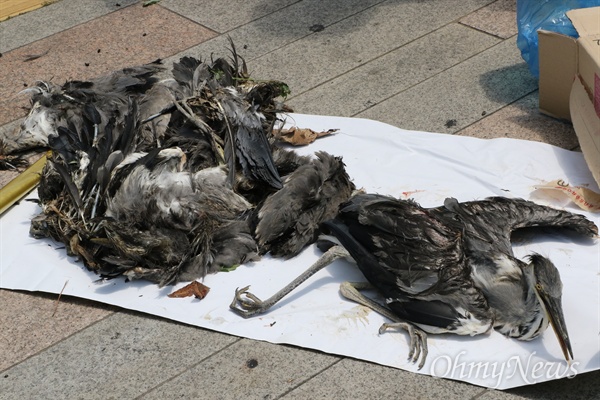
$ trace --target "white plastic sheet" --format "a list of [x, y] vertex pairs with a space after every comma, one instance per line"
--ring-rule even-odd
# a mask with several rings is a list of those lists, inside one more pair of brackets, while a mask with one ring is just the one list
[[[554, 333], [549, 329], [539, 338], [529, 343], [508, 339], [494, 332], [477, 337], [460, 337], [453, 335], [429, 335], [429, 358], [421, 371], [407, 360], [407, 337], [404, 333], [389, 332], [379, 336], [378, 329], [384, 318], [342, 298], [338, 291], [341, 281], [364, 281], [363, 277], [356, 267], [344, 261], [337, 261], [311, 278], [266, 314], [245, 321], [228, 309], [236, 287], [251, 285], [251, 292], [264, 299], [282, 287], [318, 258], [320, 252], [313, 246], [294, 259], [281, 261], [268, 257], [230, 272], [208, 276], [203, 282], [212, 289], [204, 300], [167, 298], [173, 287], [161, 288], [146, 282], [126, 282], [122, 279], [101, 282], [80, 263], [67, 256], [61, 243], [29, 238], [29, 219], [39, 211], [36, 204], [24, 201], [0, 218], [1, 255], [0, 260], [0, 284], [1, 288], [61, 293], [111, 304], [234, 335], [277, 343], [286, 343], [370, 361], [415, 372], [466, 381], [477, 385], [503, 389], [560, 378], [600, 368], [599, 318], [600, 312], [600, 243], [556, 234], [546, 234], [514, 244], [515, 254], [520, 257], [534, 251], [551, 258], [560, 270], [564, 285], [563, 306], [576, 360], [570, 367], [564, 360]], [[589, 185], [590, 189], [598, 190], [581, 154], [539, 143], [508, 139], [487, 140], [404, 130], [370, 120], [292, 114], [287, 122], [317, 130], [339, 128], [340, 132], [296, 151], [306, 155], [320, 149], [342, 157], [356, 185], [368, 191], [414, 199], [424, 206], [438, 206], [449, 196], [465, 201], [496, 195], [525, 198], [584, 214], [600, 225], [600, 216], [582, 212], [571, 203], [558, 204], [534, 197], [533, 186], [553, 179], [562, 179], [574, 185]]]

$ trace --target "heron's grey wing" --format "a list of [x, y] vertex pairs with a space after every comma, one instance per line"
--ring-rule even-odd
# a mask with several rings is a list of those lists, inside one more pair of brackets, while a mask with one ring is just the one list
[[125, 99], [130, 96], [138, 97], [148, 91], [158, 80], [156, 74], [165, 68], [158, 59], [157, 61], [151, 63], [138, 66], [130, 67], [115, 71], [101, 77], [87, 81], [80, 81], [76, 80], [68, 81], [61, 88], [64, 93], [71, 97], [83, 102], [97, 101], [98, 97], [105, 97], [109, 95], [114, 95]]
[[[361, 252], [374, 255], [384, 273], [394, 275], [393, 283], [399, 285], [408, 293], [419, 293], [435, 285], [439, 279], [439, 271], [462, 267], [463, 253], [461, 231], [452, 226], [449, 226], [412, 201], [401, 201], [385, 196], [368, 194], [354, 196], [346, 206], [341, 209], [338, 217], [348, 228], [349, 233], [355, 241], [351, 246], [357, 246], [357, 257]], [[352, 248], [347, 250], [354, 256]]]
[[[275, 189], [279, 189], [283, 186], [277, 168], [275, 167], [271, 151], [271, 146], [268, 141], [261, 121], [261, 117], [251, 106], [235, 95], [226, 95], [220, 101], [223, 108], [227, 130], [232, 129], [226, 136], [226, 158], [232, 162], [238, 161], [245, 176], [267, 184]], [[234, 148], [235, 158], [231, 152], [227, 152], [227, 148]]]
[[484, 200], [460, 203], [454, 198], [446, 199], [444, 206], [431, 210], [435, 214], [441, 215], [449, 221], [453, 221], [464, 227], [469, 246], [483, 251], [493, 249], [501, 251], [508, 255], [513, 255], [510, 239], [511, 233], [517, 229], [529, 227], [555, 227], [567, 229], [591, 238], [599, 232], [595, 224], [582, 215], [537, 204], [523, 199], [499, 197], [491, 197]]
[[172, 73], [173, 77], [179, 85], [184, 96], [188, 97], [197, 95], [206, 82], [211, 78], [210, 66], [198, 59], [188, 56], [184, 56], [179, 61], [174, 63]]
[[486, 301], [470, 279], [470, 270], [463, 252], [461, 231], [449, 226], [412, 201], [404, 201], [378, 195], [356, 195], [344, 206], [336, 219], [324, 224], [350, 253], [367, 279], [385, 297], [387, 306], [399, 317], [418, 324], [424, 329], [432, 333], [453, 332], [460, 334], [477, 334], [489, 329], [490, 318]]
[[316, 152], [317, 158], [299, 167], [285, 180], [283, 188], [269, 196], [260, 207], [256, 215], [257, 222], [255, 233], [262, 252], [270, 251], [274, 256], [289, 258], [296, 255], [307, 245], [313, 242], [317, 237], [321, 223], [335, 216], [341, 203], [346, 202], [355, 188], [346, 172], [341, 158], [333, 156], [324, 152]]
[[93, 84], [93, 89], [98, 92], [115, 92], [134, 96], [142, 94], [149, 90], [159, 79], [155, 76], [161, 71], [165, 69], [160, 60], [155, 61], [147, 64], [121, 69], [91, 81]]

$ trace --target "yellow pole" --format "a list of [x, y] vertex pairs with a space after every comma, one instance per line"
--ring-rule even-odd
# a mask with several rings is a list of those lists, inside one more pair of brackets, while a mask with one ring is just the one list
[[40, 179], [41, 173], [47, 159], [47, 154], [45, 154], [37, 161], [22, 173], [12, 180], [0, 190], [0, 216], [14, 204], [35, 188]]

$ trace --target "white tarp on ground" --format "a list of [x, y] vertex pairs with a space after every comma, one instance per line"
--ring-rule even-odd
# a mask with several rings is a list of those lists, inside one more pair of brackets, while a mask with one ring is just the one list
[[[563, 305], [576, 361], [570, 366], [565, 362], [553, 331], [549, 328], [540, 339], [529, 342], [508, 339], [495, 332], [478, 337], [459, 337], [452, 335], [429, 335], [429, 358], [421, 371], [407, 361], [407, 335], [391, 331], [379, 336], [378, 329], [384, 318], [342, 298], [337, 291], [342, 280], [364, 281], [356, 267], [344, 261], [337, 261], [307, 281], [265, 315], [244, 320], [228, 309], [236, 288], [251, 285], [251, 292], [264, 300], [285, 285], [319, 257], [319, 251], [312, 246], [296, 258], [286, 261], [264, 259], [231, 272], [208, 276], [203, 282], [212, 289], [204, 300], [167, 298], [171, 287], [161, 289], [147, 282], [125, 282], [121, 279], [97, 283], [98, 277], [66, 255], [61, 243], [31, 239], [28, 234], [29, 219], [39, 211], [36, 204], [23, 201], [0, 219], [1, 254], [0, 263], [0, 284], [1, 288], [60, 293], [89, 299], [151, 314], [229, 334], [276, 343], [286, 343], [370, 361], [411, 371], [465, 381], [478, 385], [503, 389], [545, 381], [600, 368], [599, 328], [600, 324], [600, 243], [549, 233], [514, 244], [516, 256], [522, 257], [533, 251], [551, 258], [560, 270], [564, 286]], [[600, 217], [580, 210], [571, 203], [551, 203], [532, 194], [534, 185], [557, 179], [598, 190], [581, 154], [539, 143], [508, 139], [485, 140], [440, 134], [407, 131], [369, 120], [293, 114], [287, 121], [299, 126], [320, 130], [339, 128], [340, 132], [296, 151], [307, 154], [320, 150], [343, 156], [348, 172], [357, 186], [373, 192], [414, 199], [424, 206], [438, 206], [449, 196], [466, 201], [497, 195], [530, 199], [584, 214], [600, 226]]]

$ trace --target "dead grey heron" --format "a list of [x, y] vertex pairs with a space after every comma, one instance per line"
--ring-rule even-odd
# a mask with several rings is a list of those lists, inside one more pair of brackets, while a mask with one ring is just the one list
[[[425, 332], [470, 335], [482, 334], [494, 328], [506, 336], [523, 340], [530, 340], [540, 335], [551, 322], [566, 359], [572, 359], [573, 355], [561, 305], [562, 284], [557, 270], [550, 260], [537, 254], [530, 255], [528, 264], [514, 257], [510, 241], [511, 232], [523, 227], [546, 226], [565, 228], [590, 237], [597, 235], [598, 227], [583, 216], [539, 205], [529, 201], [497, 197], [459, 204], [455, 199], [447, 199], [444, 206], [431, 209], [422, 208], [417, 203], [374, 194], [358, 194], [341, 206], [338, 217], [324, 223], [323, 229], [328, 235], [330, 247], [321, 259], [284, 289], [265, 301], [248, 292], [248, 287], [236, 291], [231, 309], [245, 318], [265, 311], [316, 272], [337, 258], [346, 257], [357, 263], [370, 285], [342, 283], [341, 294], [348, 298], [373, 309], [391, 319], [394, 323], [382, 325], [380, 333], [391, 327], [407, 329], [411, 337], [409, 357], [415, 362], [421, 357], [420, 368], [424, 364], [427, 353]], [[371, 285], [385, 297], [385, 305], [380, 305], [357, 291]]]

